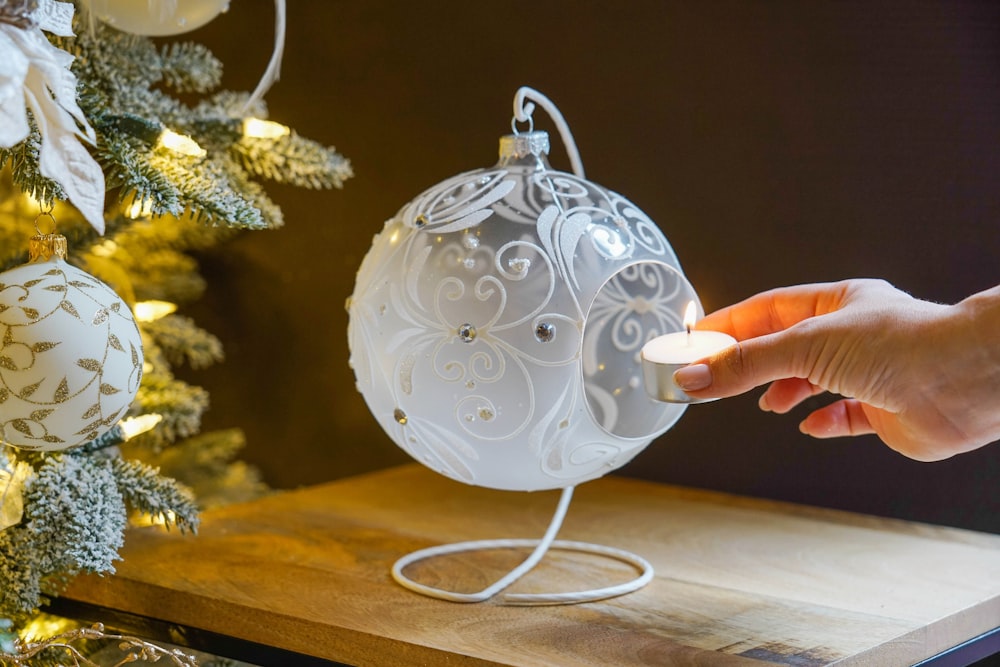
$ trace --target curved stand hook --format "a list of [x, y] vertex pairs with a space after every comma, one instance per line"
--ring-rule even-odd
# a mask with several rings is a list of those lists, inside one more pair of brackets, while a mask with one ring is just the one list
[[580, 178], [586, 177], [580, 156], [571, 132], [563, 116], [554, 103], [547, 97], [531, 87], [523, 86], [516, 91], [513, 103], [514, 114], [511, 123], [512, 129], [515, 135], [519, 134], [516, 126], [518, 122], [527, 122], [529, 126], [529, 132], [533, 130], [533, 120], [531, 115], [535, 108], [535, 103], [526, 100], [530, 98], [545, 110], [556, 125], [570, 161], [573, 173]]
[[272, 85], [279, 79], [285, 41], [286, 25], [286, 0], [275, 0], [275, 39], [271, 58], [265, 71], [256, 88], [245, 103], [243, 109], [246, 113], [252, 106], [261, 100]]

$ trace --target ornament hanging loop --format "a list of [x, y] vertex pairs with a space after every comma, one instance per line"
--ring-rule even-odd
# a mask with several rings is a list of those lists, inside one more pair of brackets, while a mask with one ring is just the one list
[[[40, 205], [40, 211], [33, 222], [37, 235], [51, 235], [56, 233], [57, 226], [53, 212], [53, 206], [50, 202], [47, 206]], [[46, 220], [50, 229], [47, 231], [43, 231], [40, 224], [45, 222]]]
[[573, 173], [583, 179], [585, 175], [581, 159], [570, 129], [561, 113], [553, 102], [547, 97], [538, 91], [530, 87], [522, 86], [516, 92], [513, 103], [513, 115], [511, 126], [514, 134], [518, 136], [517, 123], [528, 123], [530, 132], [534, 132], [534, 127], [532, 115], [536, 103], [546, 111], [556, 125], [570, 161]]

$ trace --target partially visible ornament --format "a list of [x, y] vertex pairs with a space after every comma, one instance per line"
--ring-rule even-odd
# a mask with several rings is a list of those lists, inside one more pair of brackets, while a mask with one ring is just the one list
[[98, 19], [119, 30], [139, 35], [152, 36], [167, 36], [176, 35], [192, 31], [205, 25], [229, 8], [229, 0], [82, 0], [82, 5], [87, 6]]
[[142, 375], [143, 357], [140, 335], [128, 305], [103, 282], [66, 262], [66, 238], [57, 234], [40, 234], [31, 238], [29, 263], [0, 274], [0, 438], [6, 444], [25, 449], [49, 451], [69, 448], [95, 439], [113, 427], [126, 413], [138, 390]]

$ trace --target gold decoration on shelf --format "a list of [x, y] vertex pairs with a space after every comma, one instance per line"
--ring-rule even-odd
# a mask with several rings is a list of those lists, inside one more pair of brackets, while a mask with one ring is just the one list
[[[43, 641], [31, 642], [16, 640], [13, 653], [0, 653], [0, 662], [16, 667], [30, 667], [34, 661], [44, 655], [51, 658], [59, 656], [61, 666], [70, 667], [118, 667], [138, 661], [157, 662], [166, 657], [174, 667], [198, 667], [197, 659], [179, 649], [162, 647], [136, 637], [106, 632], [103, 624], [98, 623], [90, 627], [71, 630], [51, 637]], [[100, 664], [88, 658], [74, 645], [93, 640], [114, 641], [123, 656], [117, 662]]]

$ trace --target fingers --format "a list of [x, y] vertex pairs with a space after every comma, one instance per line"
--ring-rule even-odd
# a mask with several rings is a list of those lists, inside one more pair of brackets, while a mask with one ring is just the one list
[[843, 302], [847, 288], [847, 282], [794, 286], [775, 289], [758, 294], [743, 301], [711, 313], [697, 323], [696, 328], [723, 331], [742, 341], [783, 330], [802, 320], [838, 309]]
[[[858, 281], [795, 286], [774, 289], [708, 315], [697, 324], [697, 328], [727, 332], [741, 342], [736, 346], [716, 355], [707, 361], [679, 370], [675, 375], [675, 381], [687, 392], [699, 398], [714, 398], [732, 396], [773, 381], [788, 378], [807, 378], [814, 365], [816, 353], [824, 347], [822, 327], [817, 325], [822, 316], [838, 311], [850, 299], [851, 292], [866, 284]], [[764, 399], [772, 410], [785, 411], [819, 390], [799, 382], [778, 387]]]
[[851, 399], [842, 399], [813, 412], [800, 423], [800, 432], [818, 438], [829, 438], [862, 435], [876, 432], [867, 415], [861, 402]]
[[758, 404], [762, 410], [782, 414], [786, 413], [803, 401], [817, 394], [826, 391], [803, 378], [776, 379], [761, 396]]

